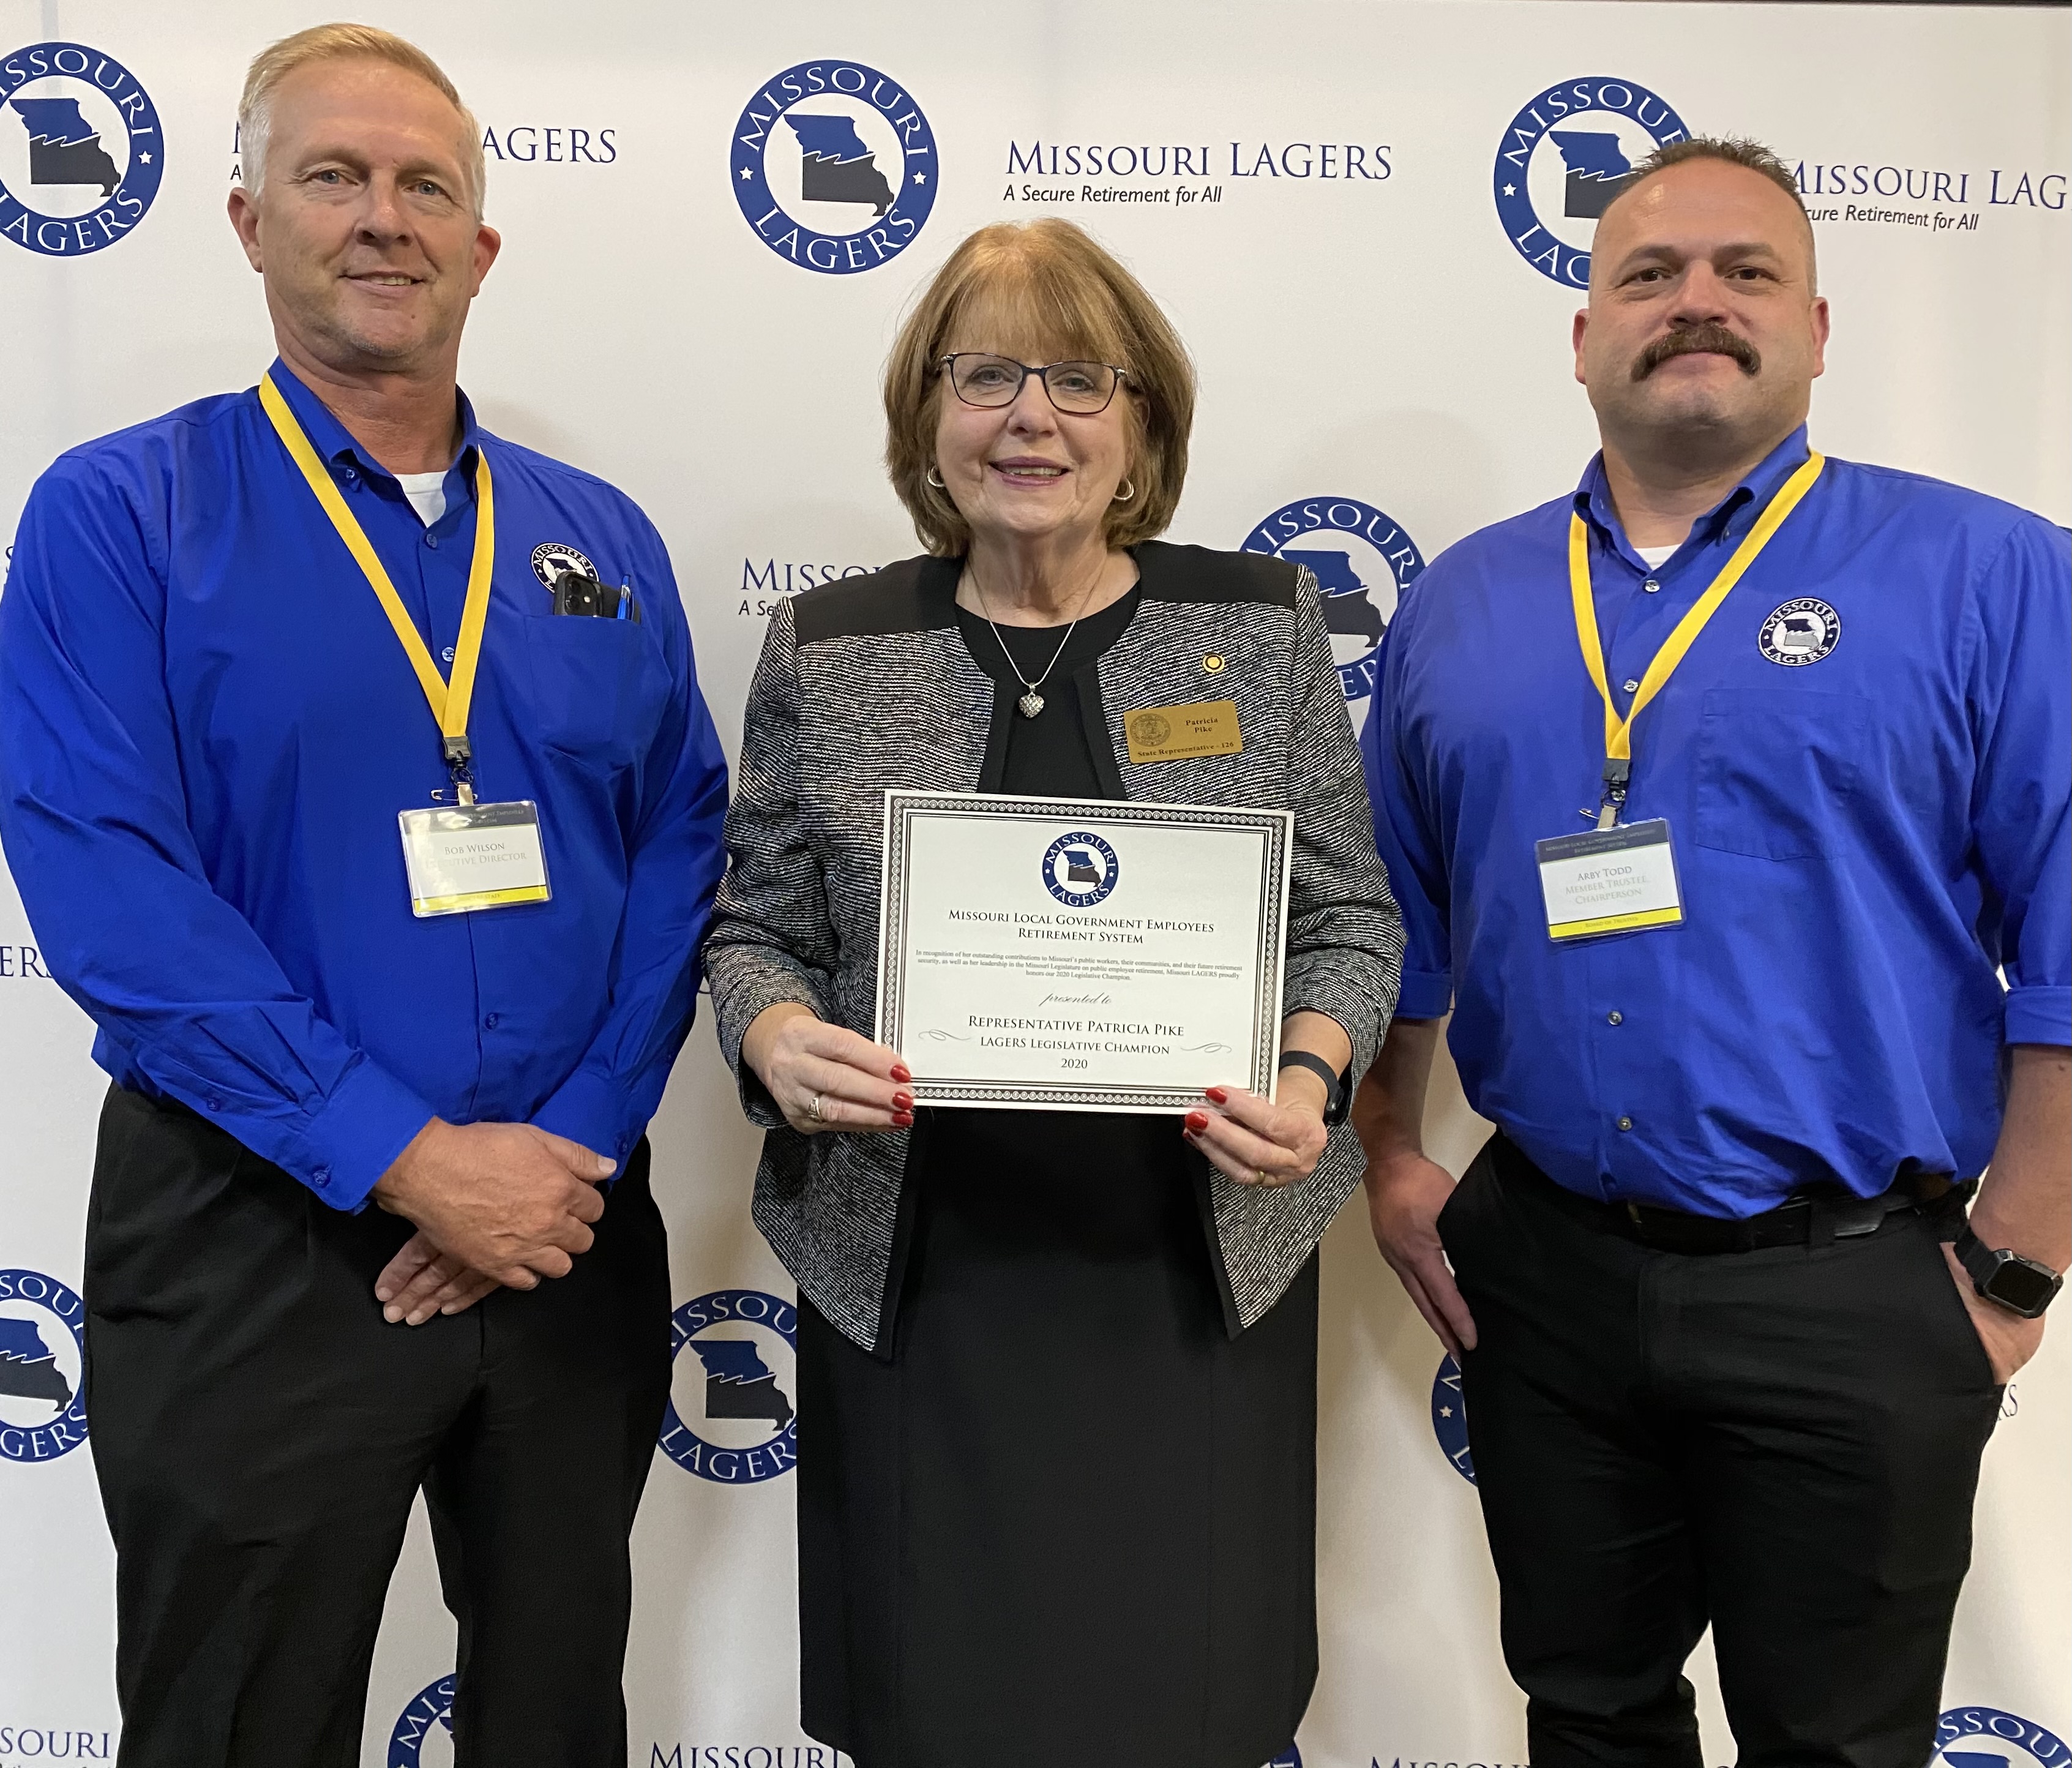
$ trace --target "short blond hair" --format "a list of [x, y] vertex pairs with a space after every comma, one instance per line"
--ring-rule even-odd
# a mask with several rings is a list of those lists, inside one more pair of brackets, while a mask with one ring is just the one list
[[883, 394], [888, 426], [886, 462], [893, 485], [931, 554], [957, 557], [968, 549], [971, 530], [945, 490], [929, 483], [944, 380], [940, 364], [960, 324], [978, 319], [989, 325], [984, 347], [1027, 360], [1096, 360], [1122, 368], [1135, 435], [1127, 475], [1136, 495], [1111, 507], [1106, 525], [1109, 545], [1123, 547], [1154, 537], [1170, 526], [1183, 487], [1196, 389], [1194, 368], [1182, 343], [1156, 302], [1124, 265], [1074, 223], [1048, 217], [1029, 224], [999, 224], [980, 228], [960, 243], [923, 292], [899, 331], [886, 369]]
[[405, 39], [376, 27], [341, 22], [310, 27], [273, 43], [253, 59], [247, 74], [237, 113], [243, 187], [255, 197], [262, 186], [273, 94], [283, 79], [298, 68], [318, 61], [367, 58], [386, 62], [421, 76], [454, 106], [465, 128], [469, 146], [462, 166], [471, 187], [469, 195], [478, 220], [483, 212], [486, 189], [486, 162], [479, 127], [450, 79], [429, 55]]

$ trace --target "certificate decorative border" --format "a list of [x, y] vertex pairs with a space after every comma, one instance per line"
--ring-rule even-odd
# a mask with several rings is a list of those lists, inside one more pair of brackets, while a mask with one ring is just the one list
[[[1240, 828], [1261, 834], [1261, 900], [1247, 1088], [1269, 1097], [1275, 1084], [1282, 1005], [1293, 813], [1285, 811], [1129, 801], [887, 790], [886, 793], [875, 1029], [878, 1042], [898, 1048], [906, 991], [903, 970], [911, 824], [919, 817], [1008, 818], [1072, 821], [1086, 826], [1181, 824], [1197, 828]], [[1200, 1101], [1198, 1091], [1071, 1083], [930, 1080], [913, 1086], [919, 1102], [927, 1104], [1146, 1112], [1185, 1112]]]

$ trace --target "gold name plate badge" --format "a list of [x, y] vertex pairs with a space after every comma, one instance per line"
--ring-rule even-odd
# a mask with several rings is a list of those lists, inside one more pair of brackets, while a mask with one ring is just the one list
[[1225, 699], [1205, 702], [1136, 709], [1127, 714], [1124, 722], [1129, 760], [1137, 764], [1239, 754], [1243, 748], [1235, 700]]

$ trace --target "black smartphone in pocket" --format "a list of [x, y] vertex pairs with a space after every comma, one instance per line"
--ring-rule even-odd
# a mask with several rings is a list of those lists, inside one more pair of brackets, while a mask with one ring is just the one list
[[557, 574], [553, 584], [553, 612], [558, 615], [582, 615], [611, 619], [619, 614], [619, 591], [607, 589], [594, 577], [566, 569]]

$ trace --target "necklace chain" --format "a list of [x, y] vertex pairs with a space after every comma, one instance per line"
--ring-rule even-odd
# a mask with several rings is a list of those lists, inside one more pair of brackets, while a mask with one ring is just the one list
[[1041, 674], [1032, 681], [1024, 673], [991, 615], [985, 593], [976, 575], [967, 567], [966, 572], [980, 607], [1009, 666], [1026, 691], [1017, 703], [1023, 716], [1033, 719], [1042, 713], [1046, 702], [1038, 689], [1054, 671], [1100, 582], [1098, 573], [1082, 601], [1079, 612], [1074, 616], [1051, 659]]

